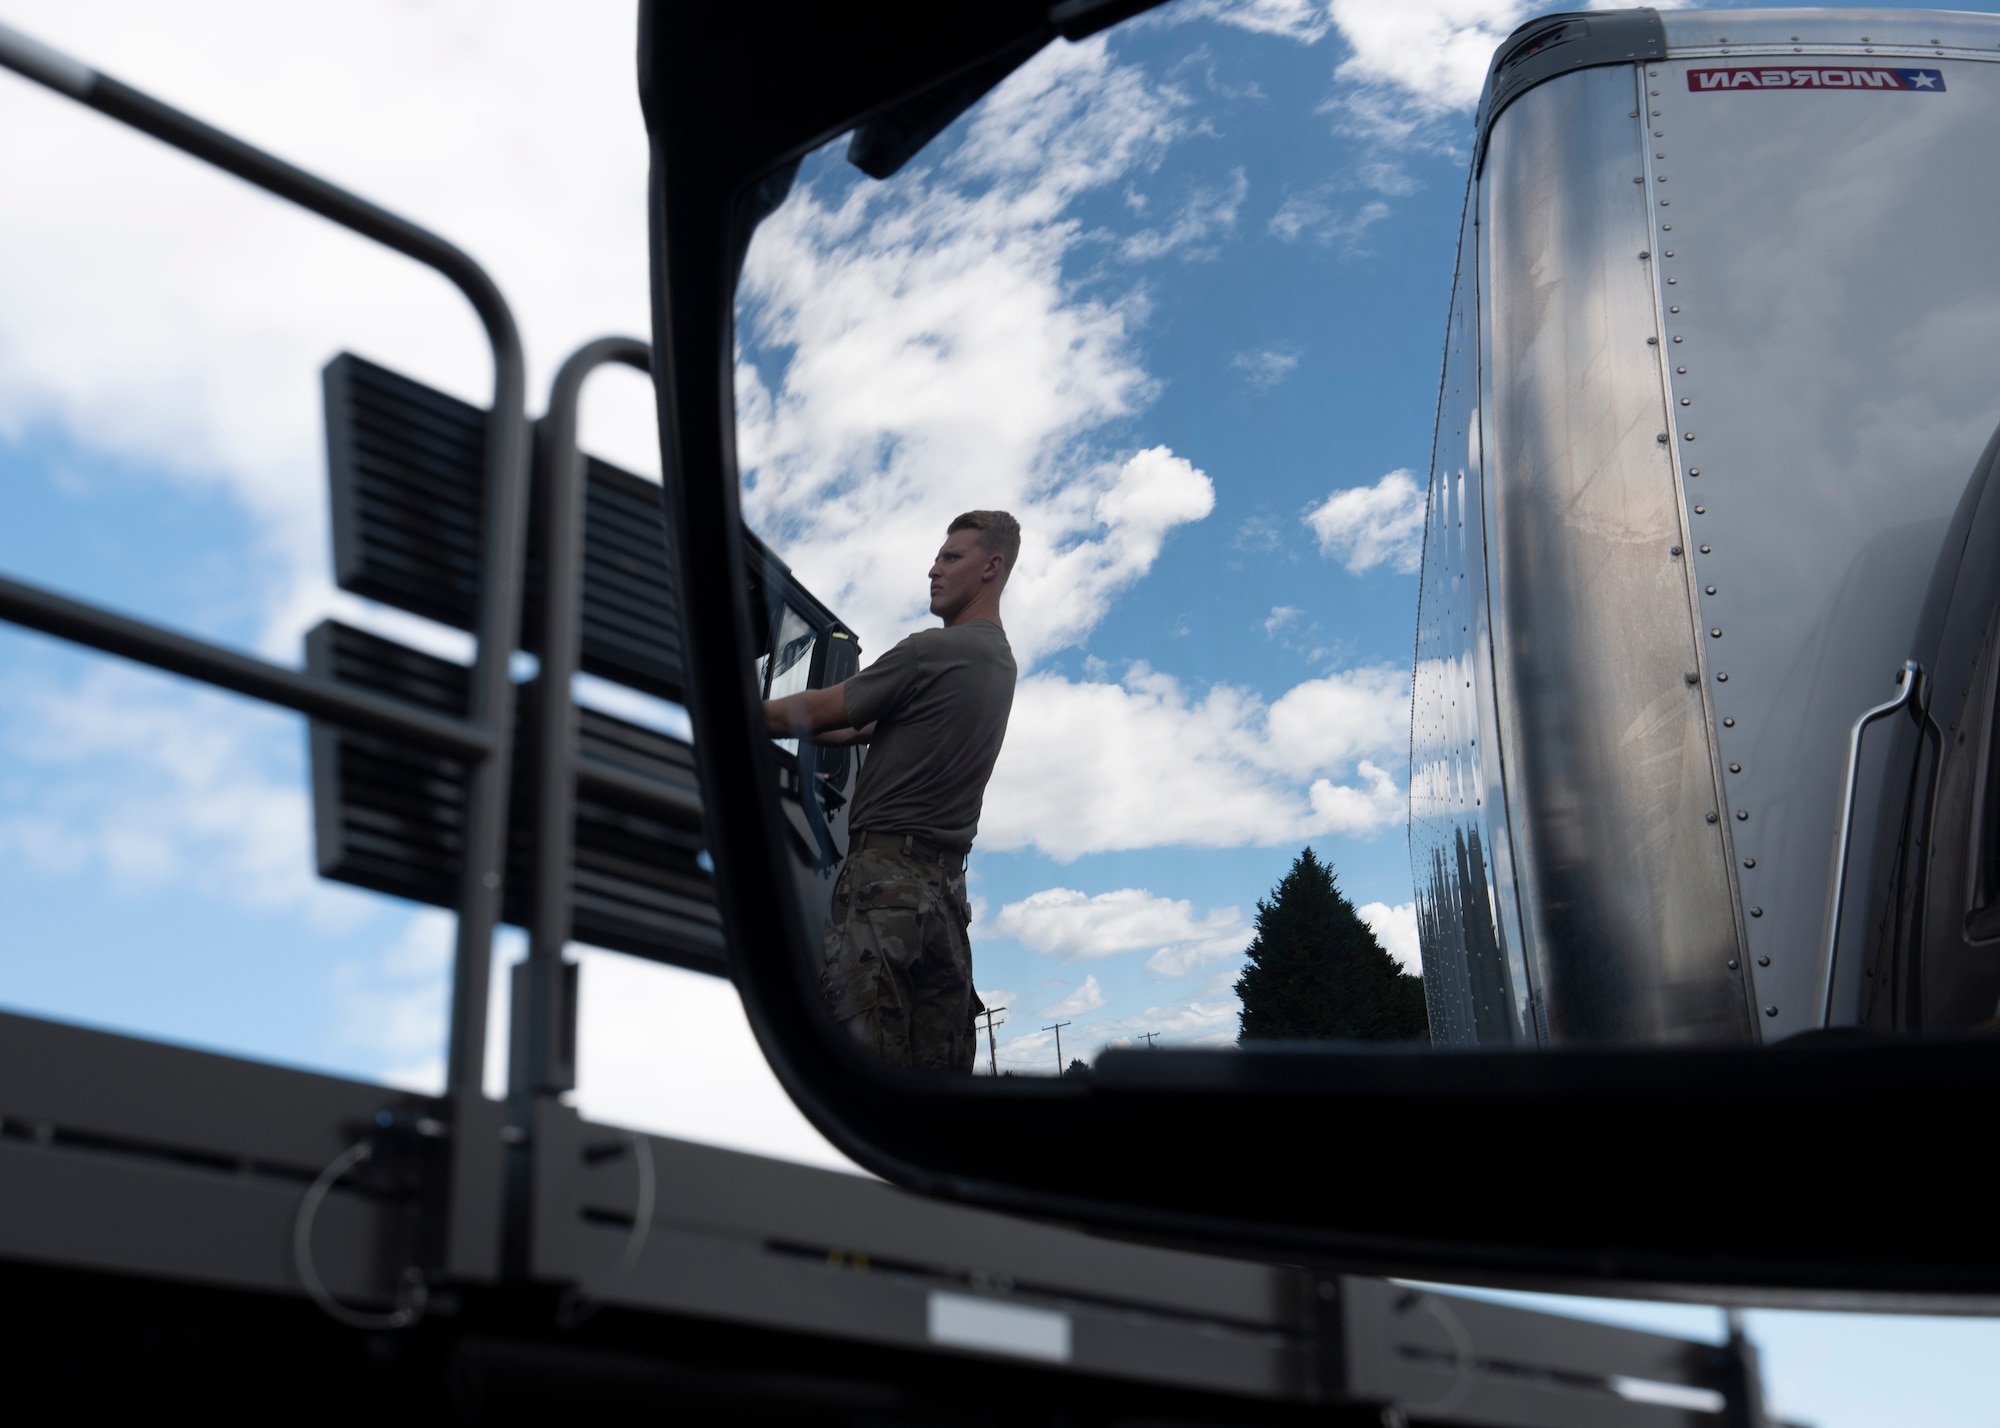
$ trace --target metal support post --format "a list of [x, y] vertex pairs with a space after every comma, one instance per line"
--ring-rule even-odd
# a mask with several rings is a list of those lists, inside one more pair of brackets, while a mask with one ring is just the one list
[[[469, 300], [486, 329], [494, 357], [494, 391], [487, 432], [485, 506], [470, 722], [484, 738], [471, 756], [447, 1063], [447, 1088], [453, 1109], [451, 1168], [439, 1266], [447, 1276], [490, 1280], [499, 1270], [501, 1207], [499, 1116], [482, 1092], [492, 935], [500, 911], [513, 713], [508, 661], [517, 644], [527, 491], [524, 359], [516, 325], [498, 287], [470, 257], [439, 236], [1, 24], [0, 65], [139, 131], [423, 263], [450, 280]], [[174, 669], [160, 650], [146, 661]]]
[[535, 704], [536, 827], [526, 1005], [513, 1013], [524, 1021], [526, 1065], [510, 1070], [510, 1089], [517, 1095], [553, 1094], [574, 1087], [574, 1047], [566, 1044], [574, 1016], [563, 958], [571, 921], [571, 883], [578, 769], [576, 760], [578, 717], [570, 685], [580, 662], [587, 465], [578, 445], [578, 410], [583, 382], [599, 367], [616, 361], [651, 375], [650, 347], [634, 338], [608, 337], [589, 343], [571, 355], [558, 371], [538, 433], [543, 476], [541, 519], [545, 536], [540, 668]]

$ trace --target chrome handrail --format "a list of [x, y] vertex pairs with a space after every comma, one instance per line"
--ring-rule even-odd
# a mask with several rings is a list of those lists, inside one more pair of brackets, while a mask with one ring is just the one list
[[1852, 727], [1839, 840], [1839, 854], [1832, 886], [1832, 907], [1829, 931], [1822, 957], [1815, 1020], [1820, 1029], [1830, 1025], [1834, 976], [1843, 912], [1847, 868], [1858, 779], [1858, 767], [1863, 733], [1868, 725], [1911, 705], [1924, 694], [1925, 674], [1918, 662], [1906, 659], [1898, 679], [1901, 688], [1895, 697], [1860, 714]]

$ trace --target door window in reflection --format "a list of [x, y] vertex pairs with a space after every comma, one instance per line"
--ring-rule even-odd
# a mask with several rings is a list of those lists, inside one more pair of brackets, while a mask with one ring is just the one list
[[[813, 630], [797, 612], [788, 605], [782, 607], [771, 653], [760, 661], [760, 675], [766, 698], [780, 698], [807, 688], [809, 680], [815, 637]], [[788, 751], [796, 754], [798, 745], [795, 739], [777, 741]]]

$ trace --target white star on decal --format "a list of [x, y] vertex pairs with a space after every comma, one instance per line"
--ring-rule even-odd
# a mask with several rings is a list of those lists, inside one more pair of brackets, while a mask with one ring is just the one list
[[1933, 73], [1927, 72], [1918, 72], [1912, 79], [1912, 88], [1925, 89], [1933, 88], [1937, 76]]

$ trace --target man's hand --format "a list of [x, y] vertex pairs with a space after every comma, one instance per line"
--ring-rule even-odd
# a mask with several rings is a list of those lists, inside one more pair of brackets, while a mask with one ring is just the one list
[[844, 684], [825, 689], [811, 689], [777, 699], [763, 701], [767, 730], [772, 738], [804, 738], [822, 746], [839, 747], [867, 742], [873, 732], [873, 723], [864, 729], [853, 728], [848, 713]]

